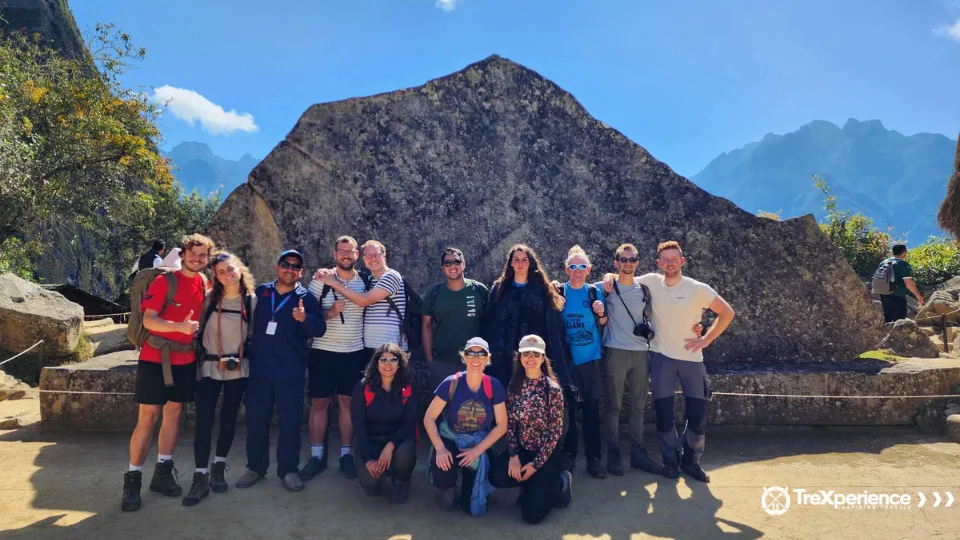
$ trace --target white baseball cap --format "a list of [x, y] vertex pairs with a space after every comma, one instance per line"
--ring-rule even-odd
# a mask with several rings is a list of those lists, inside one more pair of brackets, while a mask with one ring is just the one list
[[518, 352], [535, 351], [545, 355], [546, 353], [545, 349], [546, 345], [544, 340], [539, 336], [531, 334], [523, 337], [519, 344]]
[[463, 350], [467, 350], [471, 347], [479, 347], [486, 351], [490, 355], [490, 350], [487, 341], [480, 337], [473, 337], [467, 341], [463, 349]]

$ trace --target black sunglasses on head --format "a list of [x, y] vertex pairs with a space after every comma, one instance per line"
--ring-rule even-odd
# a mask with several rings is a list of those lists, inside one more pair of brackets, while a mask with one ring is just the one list
[[300, 270], [303, 268], [302, 264], [296, 263], [290, 263], [286, 261], [279, 261], [279, 267], [283, 269], [287, 269]]

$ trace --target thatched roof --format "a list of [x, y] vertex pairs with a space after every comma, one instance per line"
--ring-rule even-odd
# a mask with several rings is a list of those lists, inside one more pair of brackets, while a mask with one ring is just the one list
[[958, 137], [957, 151], [954, 162], [954, 171], [948, 183], [946, 196], [941, 204], [938, 215], [938, 223], [940, 227], [958, 239], [960, 239], [960, 137]]

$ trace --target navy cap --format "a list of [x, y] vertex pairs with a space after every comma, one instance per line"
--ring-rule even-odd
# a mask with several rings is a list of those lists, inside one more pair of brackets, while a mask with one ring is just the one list
[[292, 256], [298, 258], [300, 261], [301, 265], [304, 264], [304, 259], [301, 253], [294, 249], [290, 249], [281, 253], [278, 259], [278, 265], [284, 258]]

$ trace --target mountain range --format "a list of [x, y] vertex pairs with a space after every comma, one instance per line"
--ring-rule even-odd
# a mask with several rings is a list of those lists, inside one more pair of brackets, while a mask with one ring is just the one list
[[879, 120], [861, 121], [850, 119], [841, 127], [821, 119], [808, 123], [793, 132], [782, 135], [768, 134], [761, 140], [720, 155], [690, 179], [708, 192], [728, 199], [753, 214], [759, 211], [778, 212], [785, 218], [812, 213], [819, 219], [825, 215], [823, 195], [814, 188], [813, 173], [826, 180], [836, 197], [839, 208], [860, 212], [873, 219], [876, 226], [884, 230], [892, 229], [892, 236], [918, 244], [932, 235], [943, 235], [936, 225], [937, 209], [946, 192], [946, 185], [952, 171], [952, 162], [956, 143], [942, 134], [921, 133], [909, 136], [885, 128]]
[[221, 200], [225, 199], [237, 186], [246, 181], [251, 171], [260, 161], [248, 154], [244, 154], [239, 160], [231, 160], [215, 155], [207, 144], [199, 142], [182, 142], [170, 150], [161, 152], [163, 156], [171, 159], [175, 167], [173, 173], [187, 194], [195, 189], [203, 196], [220, 188], [221, 192]]

